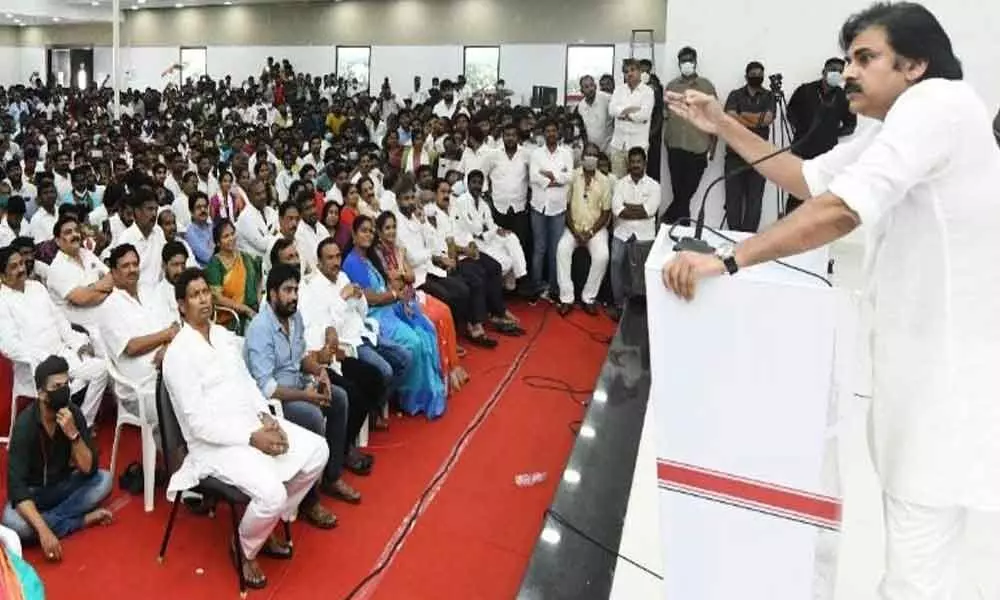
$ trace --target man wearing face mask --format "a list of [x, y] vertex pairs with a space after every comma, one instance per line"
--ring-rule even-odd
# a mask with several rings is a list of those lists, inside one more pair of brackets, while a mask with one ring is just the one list
[[566, 219], [566, 227], [557, 245], [557, 276], [559, 292], [559, 313], [566, 316], [573, 307], [572, 257], [575, 249], [582, 246], [587, 248], [591, 261], [588, 276], [581, 295], [584, 311], [591, 315], [597, 315], [596, 299], [609, 261], [609, 249], [607, 227], [610, 222], [611, 210], [612, 185], [610, 179], [597, 170], [599, 151], [596, 145], [588, 144], [584, 150], [581, 167], [574, 172], [569, 184]]
[[[690, 217], [690, 209], [691, 199], [698, 187], [708, 163], [714, 158], [717, 142], [716, 136], [706, 134], [683, 119], [673, 117], [669, 110], [666, 115], [664, 142], [667, 147], [667, 157], [673, 195], [672, 201], [664, 215], [664, 222], [672, 224], [683, 218]], [[717, 97], [716, 89], [712, 83], [697, 72], [697, 51], [690, 47], [684, 47], [678, 53], [680, 76], [667, 83], [667, 90], [676, 93], [683, 93], [690, 88], [713, 97]]]
[[[754, 61], [748, 64], [745, 71], [747, 85], [732, 91], [728, 96], [725, 106], [725, 112], [764, 140], [769, 138], [770, 126], [774, 119], [775, 109], [775, 95], [763, 87], [764, 77], [764, 67], [760, 62]], [[730, 231], [756, 232], [760, 221], [765, 178], [752, 168], [726, 179], [726, 220]], [[732, 173], [747, 164], [732, 148], [728, 146], [725, 162], [725, 173]]]
[[59, 539], [87, 526], [110, 524], [112, 512], [96, 506], [110, 493], [112, 482], [111, 473], [98, 469], [98, 453], [82, 413], [70, 400], [70, 369], [65, 359], [52, 355], [39, 362], [34, 372], [34, 380], [39, 398], [18, 416], [11, 435], [8, 463], [8, 499], [3, 512], [3, 525], [14, 530], [23, 541], [38, 541], [46, 559], [52, 562], [60, 562], [64, 554]]
[[[843, 72], [845, 63], [843, 59], [835, 57], [827, 60], [824, 66], [821, 79], [800, 85], [792, 95], [787, 108], [788, 120], [794, 132], [793, 143], [797, 144], [792, 152], [803, 159], [812, 159], [833, 149], [837, 144], [840, 137], [852, 134], [856, 127], [858, 117], [849, 110], [849, 103], [843, 88]], [[802, 204], [802, 200], [789, 195], [787, 202], [787, 214]]]

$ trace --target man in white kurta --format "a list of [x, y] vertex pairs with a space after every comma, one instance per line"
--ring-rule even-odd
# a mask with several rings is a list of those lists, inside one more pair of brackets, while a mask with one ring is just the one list
[[[524, 252], [517, 237], [508, 230], [498, 228], [493, 219], [491, 207], [482, 194], [484, 179], [483, 173], [477, 170], [467, 174], [469, 191], [451, 202], [449, 212], [454, 224], [455, 243], [464, 246], [474, 242], [480, 250], [501, 264], [502, 271], [511, 283], [527, 275], [527, 264]], [[513, 285], [507, 285], [512, 290]]]
[[0, 288], [0, 352], [14, 362], [15, 388], [19, 390], [34, 390], [33, 375], [35, 367], [49, 355], [59, 355], [69, 364], [70, 389], [73, 394], [87, 388], [81, 408], [89, 426], [94, 424], [107, 383], [107, 372], [103, 359], [96, 358], [87, 336], [73, 330], [65, 315], [54, 305], [48, 292], [42, 284], [28, 279], [22, 255], [8, 247], [0, 250], [3, 284]]
[[67, 317], [71, 323], [85, 328], [94, 340], [94, 349], [98, 356], [103, 356], [103, 347], [96, 338], [99, 334], [99, 318], [101, 307], [113, 288], [113, 283], [108, 273], [108, 269], [95, 254], [81, 245], [82, 238], [79, 229], [79, 223], [73, 218], [62, 217], [59, 221], [56, 242], [59, 249], [48, 270], [46, 285], [55, 304]]
[[[918, 23], [927, 42], [919, 50], [925, 57], [905, 57], [894, 50], [884, 24], [865, 13], [848, 34], [850, 62], [844, 73], [852, 111], [879, 121], [854, 140], [808, 162], [786, 155], [757, 169], [790, 192], [809, 198], [800, 209], [761, 234], [713, 255], [684, 253], [664, 267], [664, 282], [680, 295], [691, 299], [696, 280], [812, 249], [835, 240], [861, 224], [867, 237], [868, 308], [872, 313], [871, 348], [873, 373], [872, 450], [884, 492], [888, 567], [880, 590], [886, 600], [943, 600], [952, 597], [958, 555], [969, 509], [1000, 510], [1000, 407], [995, 386], [996, 361], [1000, 354], [1000, 314], [993, 305], [1000, 288], [1000, 272], [992, 266], [995, 233], [1000, 227], [1000, 153], [989, 130], [990, 114], [970, 86], [963, 82], [961, 68], [939, 23], [919, 5], [896, 5], [888, 9], [895, 23]], [[670, 108], [709, 133], [717, 133], [749, 163], [770, 154], [774, 148], [722, 112], [715, 99], [691, 91], [669, 96]]]
[[167, 490], [170, 496], [194, 486], [203, 478], [211, 476], [240, 489], [251, 498], [239, 526], [239, 541], [247, 561], [253, 562], [279, 520], [293, 518], [302, 499], [320, 477], [329, 455], [325, 440], [283, 419], [270, 416], [268, 405], [246, 368], [237, 338], [225, 329], [210, 322], [212, 311], [211, 291], [200, 272], [180, 276], [185, 297], [178, 300], [186, 320], [166, 352], [163, 361], [164, 380], [188, 449], [183, 465], [171, 477]]
[[140, 260], [140, 284], [144, 286], [151, 286], [157, 284], [162, 278], [162, 263], [161, 254], [166, 242], [163, 232], [156, 223], [159, 208], [155, 194], [150, 189], [141, 188], [132, 196], [131, 205], [134, 211], [134, 223], [126, 229], [118, 239], [115, 245], [130, 244], [135, 247], [139, 254]]

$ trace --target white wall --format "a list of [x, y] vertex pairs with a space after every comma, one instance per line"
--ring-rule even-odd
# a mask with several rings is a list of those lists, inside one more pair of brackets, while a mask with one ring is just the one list
[[15, 82], [20, 80], [20, 64], [21, 48], [13, 46], [0, 46], [0, 85], [7, 85], [11, 82]]
[[[837, 2], [809, 2], [807, 7], [800, 0], [764, 0], [752, 3], [729, 0], [684, 0], [667, 3], [666, 43], [660, 64], [667, 68], [667, 79], [677, 75], [676, 54], [681, 47], [691, 45], [699, 51], [699, 73], [713, 81], [721, 97], [742, 84], [745, 65], [751, 60], [761, 60], [769, 74], [779, 72], [784, 75], [785, 88], [789, 97], [799, 83], [818, 78], [825, 58], [843, 55], [837, 44], [839, 29], [849, 15], [870, 5], [872, 0], [841, 0]], [[936, 14], [951, 38], [957, 54], [964, 62], [966, 77], [979, 92], [993, 111], [1000, 105], [1000, 79], [997, 75], [997, 59], [1000, 55], [1000, 2], [981, 3], [976, 0], [922, 0], [923, 4]], [[712, 190], [707, 212], [709, 225], [718, 225], [723, 212], [724, 191], [722, 183]], [[706, 174], [701, 188], [693, 197], [693, 204], [699, 202], [707, 184], [721, 173], [724, 153], [720, 151]], [[776, 215], [773, 186], [768, 185], [764, 197], [764, 222], [773, 221]], [[705, 27], [706, 15], [726, 14], [726, 19], [712, 21], [713, 27]]]
[[[373, 92], [377, 93], [384, 78], [388, 77], [395, 93], [400, 97], [405, 97], [412, 91], [414, 75], [420, 75], [422, 79], [422, 88], [426, 90], [430, 87], [431, 79], [436, 76], [442, 79], [454, 79], [463, 69], [464, 52], [462, 46], [451, 45], [401, 46], [373, 46], [371, 50], [370, 67], [370, 81]], [[501, 65], [503, 62], [503, 53], [501, 53]]]

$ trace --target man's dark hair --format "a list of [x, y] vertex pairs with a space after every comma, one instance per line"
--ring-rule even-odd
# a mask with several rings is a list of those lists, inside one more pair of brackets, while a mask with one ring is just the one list
[[473, 169], [467, 174], [466, 179], [470, 181], [473, 179], [477, 179], [481, 181], [485, 181], [485, 177], [482, 171], [477, 169]]
[[51, 355], [39, 363], [35, 370], [34, 378], [36, 389], [43, 390], [49, 377], [64, 373], [68, 374], [69, 366], [65, 359], [57, 355]]
[[323, 251], [328, 245], [333, 245], [337, 246], [336, 241], [332, 235], [320, 241], [317, 247], [317, 259], [321, 259]]
[[746, 66], [745, 70], [745, 74], [749, 74], [751, 70], [759, 69], [763, 72], [765, 70], [764, 66], [761, 62], [757, 61], [750, 61]]
[[24, 198], [18, 195], [8, 197], [7, 203], [6, 212], [23, 216], [26, 212], [26, 204]]
[[118, 267], [119, 261], [125, 256], [130, 253], [134, 253], [137, 259], [139, 258], [139, 254], [136, 248], [132, 244], [124, 243], [111, 250], [109, 257], [109, 266], [114, 269]]
[[268, 275], [266, 286], [266, 290], [269, 296], [272, 291], [277, 292], [280, 287], [289, 280], [294, 280], [297, 284], [300, 280], [299, 270], [291, 265], [279, 264], [274, 264]]
[[910, 2], [877, 2], [868, 8], [849, 17], [841, 29], [839, 44], [845, 52], [858, 35], [872, 27], [881, 27], [885, 32], [888, 43], [900, 57], [927, 63], [926, 71], [920, 79], [940, 78], [952, 80], [963, 80], [963, 70], [960, 61], [954, 53], [950, 39], [935, 16], [924, 6]]
[[35, 246], [33, 238], [26, 236], [19, 236], [12, 241], [9, 247], [18, 252], [25, 249], [30, 249], [34, 252]]
[[843, 58], [835, 57], [831, 57], [825, 61], [824, 66], [824, 70], [828, 69], [833, 66], [838, 66], [842, 69], [846, 66], [846, 62]]
[[290, 246], [294, 245], [294, 241], [281, 237], [279, 237], [275, 242], [271, 249], [269, 256], [272, 266], [281, 264], [279, 257], [280, 257], [280, 253]]
[[140, 209], [145, 203], [152, 203], [158, 206], [159, 204], [157, 197], [151, 188], [145, 186], [141, 186], [132, 190], [130, 194], [127, 197], [127, 204], [134, 209]]
[[161, 253], [162, 262], [166, 263], [176, 256], [180, 255], [187, 259], [189, 256], [187, 249], [182, 242], [176, 240], [166, 243]]
[[179, 301], [185, 299], [188, 287], [191, 282], [201, 279], [206, 281], [204, 273], [200, 268], [192, 267], [184, 270], [178, 278], [174, 286], [175, 298]]
[[8, 266], [10, 259], [15, 255], [19, 255], [19, 251], [13, 248], [13, 245], [0, 248], [0, 273], [5, 272]]
[[80, 221], [75, 212], [63, 213], [58, 217], [56, 222], [53, 226], [53, 237], [58, 238], [63, 227], [68, 223], [76, 223], [79, 227]]
[[677, 56], [678, 60], [682, 60], [686, 58], [697, 60], [697, 51], [693, 48], [689, 46], [685, 46], [679, 50]]
[[294, 210], [297, 212], [299, 211], [297, 203], [293, 200], [287, 200], [280, 204], [278, 209], [278, 213], [279, 217], [284, 217], [289, 210]]
[[644, 161], [647, 160], [647, 153], [643, 148], [639, 146], [635, 146], [629, 150], [627, 156], [630, 161], [633, 156], [640, 156]]

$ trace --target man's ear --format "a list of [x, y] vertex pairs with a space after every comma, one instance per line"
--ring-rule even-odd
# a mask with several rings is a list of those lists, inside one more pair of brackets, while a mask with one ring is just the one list
[[929, 65], [928, 61], [924, 60], [916, 60], [905, 58], [902, 61], [901, 70], [908, 83], [914, 83], [920, 80], [926, 72]]

